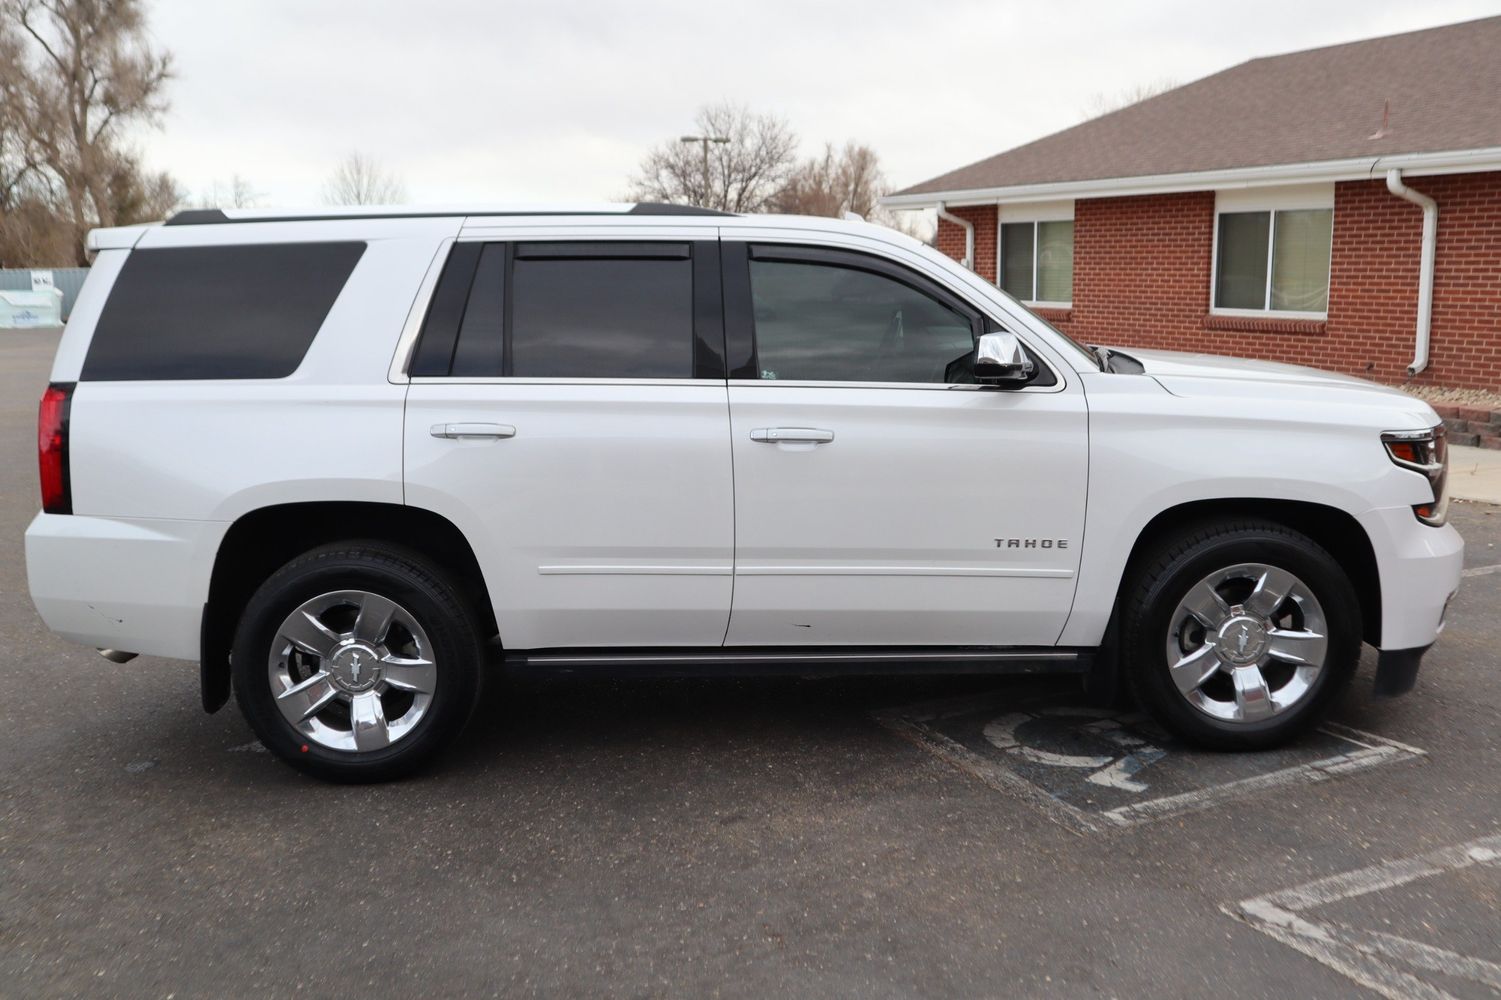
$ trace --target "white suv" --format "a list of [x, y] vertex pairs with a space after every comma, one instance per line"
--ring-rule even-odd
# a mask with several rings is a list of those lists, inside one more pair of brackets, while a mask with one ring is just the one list
[[30, 593], [49, 627], [121, 661], [137, 652], [199, 661], [205, 709], [218, 710], [233, 691], [261, 742], [292, 765], [328, 778], [369, 781], [410, 770], [454, 738], [474, 706], [486, 659], [533, 671], [1075, 671], [1109, 697], [1117, 679], [1171, 731], [1202, 746], [1271, 747], [1315, 722], [1355, 668], [1362, 640], [1378, 647], [1377, 688], [1405, 692], [1459, 582], [1463, 542], [1445, 522], [1445, 450], [1440, 421], [1427, 404], [1365, 381], [1281, 364], [1078, 345], [970, 271], [898, 232], [856, 222], [616, 205], [550, 209], [308, 215], [195, 210], [160, 225], [95, 231], [93, 267], [58, 349], [39, 427], [43, 509], [26, 533]]

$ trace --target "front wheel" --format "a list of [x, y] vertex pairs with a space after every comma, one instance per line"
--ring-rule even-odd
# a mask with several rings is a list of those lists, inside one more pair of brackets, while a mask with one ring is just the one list
[[1229, 524], [1205, 524], [1186, 530], [1162, 545], [1144, 561], [1124, 594], [1122, 648], [1125, 681], [1141, 704], [1168, 730], [1196, 745], [1214, 749], [1263, 749], [1283, 744], [1317, 722], [1353, 672], [1358, 660], [1362, 630], [1359, 601], [1339, 562], [1309, 537], [1271, 522], [1243, 521]]
[[263, 745], [294, 767], [325, 779], [339, 781], [379, 781], [405, 774], [425, 763], [456, 737], [477, 702], [482, 653], [473, 615], [445, 575], [417, 554], [376, 542], [330, 545], [298, 556], [267, 579], [250, 599], [237, 630], [231, 661], [237, 701]]

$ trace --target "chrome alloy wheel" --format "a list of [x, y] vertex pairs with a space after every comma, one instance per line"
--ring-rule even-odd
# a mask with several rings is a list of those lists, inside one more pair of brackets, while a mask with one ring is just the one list
[[1211, 573], [1189, 589], [1169, 620], [1166, 648], [1168, 670], [1177, 689], [1192, 706], [1212, 718], [1231, 723], [1256, 723], [1287, 711], [1306, 698], [1326, 665], [1328, 630], [1324, 610], [1308, 585], [1286, 570], [1259, 563], [1241, 563]]
[[268, 661], [272, 694], [286, 721], [311, 742], [328, 749], [363, 752], [383, 749], [411, 733], [430, 707], [437, 677], [432, 645], [425, 631], [409, 611], [388, 599], [367, 591], [349, 590], [326, 593], [300, 604], [282, 623], [273, 641]]

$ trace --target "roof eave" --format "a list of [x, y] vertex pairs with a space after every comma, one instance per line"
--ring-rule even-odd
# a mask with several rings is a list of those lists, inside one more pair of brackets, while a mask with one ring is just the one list
[[1245, 167], [1147, 176], [1121, 177], [888, 195], [879, 200], [882, 206], [894, 209], [931, 208], [941, 202], [950, 208], [971, 205], [1162, 194], [1215, 189], [1249, 188], [1287, 184], [1360, 180], [1375, 177], [1393, 168], [1415, 176], [1501, 170], [1501, 146], [1476, 149], [1423, 153], [1403, 153], [1317, 162]]

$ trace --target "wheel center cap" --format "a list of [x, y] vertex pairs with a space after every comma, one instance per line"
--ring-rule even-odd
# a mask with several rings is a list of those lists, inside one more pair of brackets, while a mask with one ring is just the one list
[[345, 691], [360, 692], [373, 688], [380, 680], [382, 673], [380, 661], [373, 648], [362, 643], [349, 641], [336, 650], [328, 659], [325, 668], [336, 685]]
[[1237, 615], [1232, 617], [1221, 626], [1218, 635], [1217, 649], [1222, 659], [1238, 665], [1251, 663], [1259, 659], [1265, 650], [1268, 638], [1265, 624], [1259, 619], [1244, 615]]

